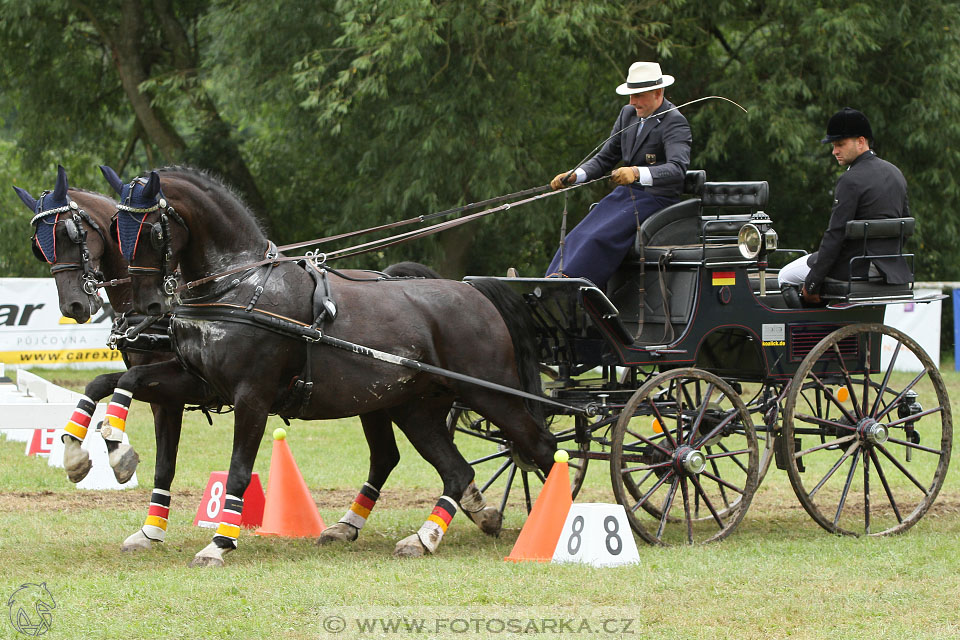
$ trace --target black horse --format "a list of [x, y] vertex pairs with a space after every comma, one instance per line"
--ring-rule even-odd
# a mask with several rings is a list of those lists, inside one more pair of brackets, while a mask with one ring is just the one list
[[[473, 470], [453, 445], [444, 421], [456, 397], [502, 428], [524, 454], [546, 472], [551, 466], [556, 439], [544, 426], [540, 405], [499, 391], [402, 365], [413, 360], [538, 395], [540, 391], [536, 344], [525, 302], [505, 286], [491, 279], [471, 285], [448, 280], [390, 279], [359, 271], [338, 272], [278, 255], [243, 202], [219, 182], [200, 172], [179, 168], [163, 169], [125, 185], [111, 169], [103, 167], [104, 174], [121, 197], [117, 219], [120, 238], [139, 247], [130, 260], [135, 310], [148, 314], [163, 313], [173, 306], [172, 272], [178, 265], [190, 295], [173, 308], [171, 333], [180, 361], [235, 407], [235, 431], [224, 517], [211, 544], [195, 556], [194, 565], [222, 564], [224, 554], [235, 548], [242, 502], [269, 412], [305, 419], [327, 419], [359, 415], [377, 418], [382, 426], [395, 422], [422, 456], [436, 468], [443, 481], [443, 495], [420, 531], [398, 542], [395, 554], [417, 556], [434, 551], [459, 504], [472, 517], [491, 512], [473, 482]], [[371, 443], [371, 475], [386, 477], [396, 460], [381, 459], [376, 441]], [[342, 341], [339, 348], [319, 341], [317, 335]], [[360, 507], [368, 507], [372, 499], [361, 490]]]
[[[164, 540], [184, 408], [185, 404], [212, 405], [216, 402], [202, 381], [185, 372], [177, 363], [172, 352], [140, 349], [134, 341], [123, 350], [124, 361], [131, 371], [142, 365], [161, 362], [168, 370], [163, 394], [157, 393], [150, 378], [136, 378], [123, 371], [98, 376], [85, 386], [84, 395], [61, 437], [64, 443], [64, 467], [71, 482], [80, 482], [92, 468], [89, 455], [81, 446], [97, 402], [113, 393], [115, 398], [107, 412], [113, 424], [104, 427], [104, 432], [111, 431], [113, 437], [105, 437], [110, 462], [118, 482], [124, 483], [134, 474], [139, 458], [131, 446], [121, 442], [124, 422], [118, 414], [131, 397], [150, 403], [154, 417], [157, 452], [151, 503], [144, 526], [125, 540], [121, 549], [127, 551], [144, 549]], [[35, 255], [49, 264], [57, 285], [61, 314], [83, 324], [101, 308], [102, 301], [97, 292], [98, 283], [126, 278], [128, 264], [115, 239], [108, 232], [117, 205], [113, 199], [97, 193], [69, 188], [66, 172], [61, 165], [54, 188], [35, 199], [25, 190], [14, 187], [21, 199], [35, 214], [32, 222], [35, 228], [31, 241]], [[107, 288], [107, 296], [115, 313], [129, 315], [132, 310], [132, 292], [128, 282], [120, 282]], [[157, 337], [148, 331], [140, 339], [141, 344]]]

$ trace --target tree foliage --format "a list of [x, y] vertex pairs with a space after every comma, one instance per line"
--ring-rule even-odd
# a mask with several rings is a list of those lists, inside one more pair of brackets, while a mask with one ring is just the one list
[[[862, 109], [872, 121], [878, 153], [904, 170], [920, 232], [915, 241], [920, 278], [956, 279], [960, 258], [951, 250], [960, 232], [951, 210], [960, 192], [960, 23], [956, 2], [934, 0], [925, 3], [756, 0], [576, 3], [553, 0], [340, 0], [101, 0], [36, 0], [28, 3], [0, 0], [0, 177], [37, 192], [51, 183], [57, 161], [67, 166], [74, 184], [105, 191], [95, 166], [101, 162], [125, 167], [124, 177], [164, 163], [186, 163], [214, 171], [239, 188], [281, 244], [398, 220], [543, 184], [558, 171], [570, 168], [605, 138], [624, 99], [612, 92], [632, 60], [655, 59], [678, 80], [667, 92], [676, 105], [708, 95], [723, 95], [746, 107], [748, 114], [722, 101], [699, 102], [684, 109], [694, 131], [693, 164], [714, 180], [769, 180], [771, 187], [770, 213], [785, 245], [813, 249], [828, 218], [832, 191], [840, 170], [820, 141], [828, 117], [842, 105]], [[348, 261], [352, 265], [381, 267], [391, 261], [415, 258], [450, 274], [500, 272], [511, 264], [530, 274], [541, 273], [557, 245], [563, 195], [501, 213], [408, 245]], [[20, 234], [16, 243], [1, 240], [6, 273], [37, 273], [28, 249]], [[569, 194], [570, 227], [610, 187], [598, 184]], [[16, 199], [0, 190], [3, 229], [13, 226]]]

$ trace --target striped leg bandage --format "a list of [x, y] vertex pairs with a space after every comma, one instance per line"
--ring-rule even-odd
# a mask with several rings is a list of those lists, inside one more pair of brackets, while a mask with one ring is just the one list
[[420, 540], [430, 553], [434, 553], [457, 510], [456, 502], [447, 496], [441, 496], [431, 514], [420, 528], [417, 533]]
[[154, 488], [152, 492], [150, 504], [147, 517], [142, 528], [144, 534], [149, 540], [164, 541], [169, 516], [170, 498], [170, 492]]
[[96, 403], [84, 395], [80, 400], [71, 417], [64, 429], [67, 434], [82, 442], [85, 438], [94, 412], [96, 408]]
[[365, 482], [360, 491], [347, 512], [339, 521], [348, 524], [359, 530], [363, 527], [379, 497], [380, 492], [370, 484]]
[[132, 399], [132, 392], [122, 389], [116, 388], [107, 410], [101, 432], [105, 440], [120, 442], [122, 441], [127, 417]]
[[233, 548], [237, 548], [237, 540], [241, 526], [241, 516], [243, 508], [243, 500], [227, 493], [225, 498], [221, 521], [218, 526], [214, 538], [215, 543], [218, 538], [231, 544]]

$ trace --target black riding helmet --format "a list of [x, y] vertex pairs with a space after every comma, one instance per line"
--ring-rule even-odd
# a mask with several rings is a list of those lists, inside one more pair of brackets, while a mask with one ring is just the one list
[[869, 121], [863, 113], [849, 107], [845, 107], [833, 115], [828, 122], [826, 136], [820, 142], [825, 143], [831, 143], [846, 138], [854, 138], [862, 136], [872, 143], [873, 138], [872, 131]]

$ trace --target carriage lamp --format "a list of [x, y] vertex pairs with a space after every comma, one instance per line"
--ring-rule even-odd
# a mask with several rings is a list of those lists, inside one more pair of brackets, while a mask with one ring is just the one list
[[766, 282], [765, 273], [767, 265], [766, 255], [770, 252], [776, 250], [778, 241], [778, 235], [772, 227], [772, 220], [764, 211], [757, 211], [751, 215], [751, 221], [742, 226], [738, 235], [738, 247], [742, 256], [749, 260], [757, 259], [758, 263], [760, 280], [760, 296], [766, 296]]

